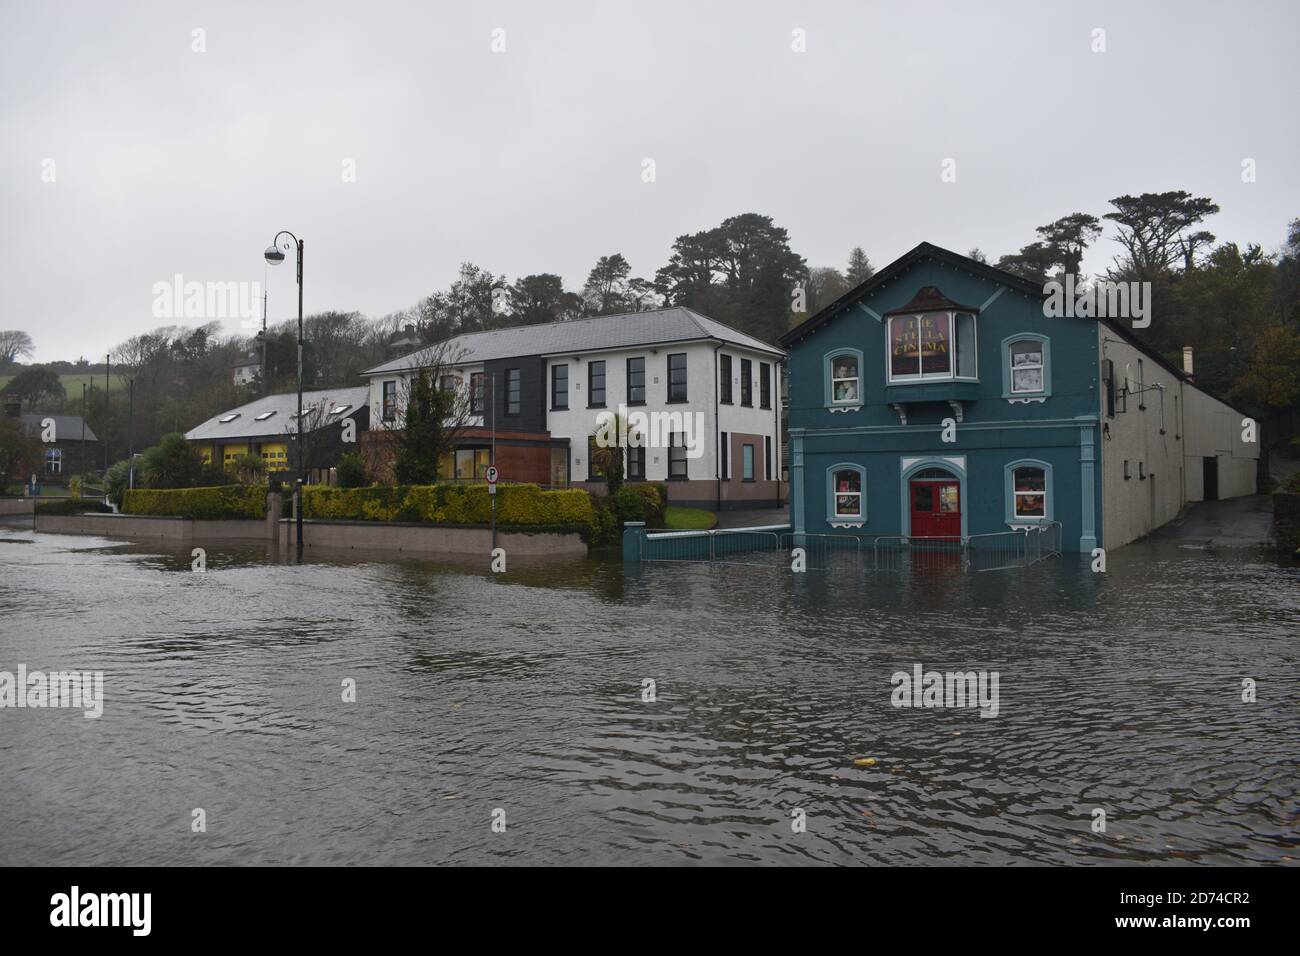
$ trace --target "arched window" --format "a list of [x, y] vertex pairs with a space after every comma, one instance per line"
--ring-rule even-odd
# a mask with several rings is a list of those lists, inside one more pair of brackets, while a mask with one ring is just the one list
[[1006, 465], [1006, 521], [1010, 524], [1036, 524], [1053, 521], [1052, 478], [1052, 466], [1048, 463], [1036, 460], [1021, 460]]
[[1032, 333], [1023, 333], [1005, 338], [1002, 344], [1002, 363], [1003, 397], [1012, 403], [1021, 402], [1044, 401], [1051, 394], [1050, 357], [1050, 343], [1048, 337]]
[[862, 407], [862, 352], [855, 349], [840, 349], [827, 355], [825, 359], [825, 405], [832, 410], [855, 410]]
[[841, 463], [828, 468], [827, 499], [827, 520], [834, 527], [861, 527], [866, 519], [865, 471], [863, 467], [849, 463]]

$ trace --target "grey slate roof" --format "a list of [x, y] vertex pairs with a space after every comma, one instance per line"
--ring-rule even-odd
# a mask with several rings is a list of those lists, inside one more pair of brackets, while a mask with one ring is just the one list
[[[297, 411], [297, 391], [288, 393], [271, 395], [221, 413], [185, 433], [185, 439], [193, 441], [219, 441], [266, 436], [280, 436], [296, 430], [297, 420], [290, 417]], [[369, 386], [353, 386], [302, 392], [304, 409], [323, 399], [328, 399], [333, 406], [345, 404], [351, 405], [344, 417], [350, 416], [360, 407], [368, 406]], [[256, 421], [256, 416], [267, 411], [275, 411], [274, 415], [263, 421]], [[221, 423], [220, 418], [237, 412], [239, 417], [227, 423]], [[304, 427], [311, 421], [305, 418]]]
[[[83, 416], [75, 415], [50, 414], [35, 412], [20, 414], [20, 429], [30, 435], [39, 436], [42, 431], [42, 421], [48, 418], [54, 420], [56, 442], [81, 441]], [[98, 441], [97, 437], [87, 423], [83, 434], [86, 441]]]
[[[670, 307], [663, 309], [509, 328], [461, 335], [448, 340], [446, 353], [441, 361], [451, 364], [470, 364], [519, 356], [545, 355], [648, 346], [703, 339], [711, 339], [779, 356], [785, 355], [782, 350], [685, 307]], [[364, 371], [362, 375], [376, 375], [419, 367], [427, 352], [441, 349], [440, 345], [421, 349]]]

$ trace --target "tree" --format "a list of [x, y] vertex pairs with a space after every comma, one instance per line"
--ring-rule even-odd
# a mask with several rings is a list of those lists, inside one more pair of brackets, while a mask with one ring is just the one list
[[995, 267], [1020, 276], [1036, 284], [1045, 284], [1053, 267], [1058, 264], [1059, 257], [1057, 251], [1042, 242], [1035, 242], [1023, 247], [1018, 253], [1000, 257]]
[[196, 487], [201, 485], [208, 471], [198, 450], [187, 442], [182, 434], [174, 432], [164, 435], [158, 445], [147, 449], [141, 456], [139, 474], [142, 486], [156, 489]]
[[837, 269], [826, 267], [819, 267], [810, 270], [805, 283], [806, 297], [806, 310], [809, 315], [814, 314], [849, 291], [852, 285]]
[[[395, 448], [393, 474], [397, 484], [430, 484], [439, 480], [442, 460], [454, 454], [456, 440], [470, 419], [473, 405], [469, 383], [462, 383], [452, 367], [460, 354], [453, 354], [448, 343], [440, 343], [425, 350], [418, 358], [419, 367], [403, 382], [400, 419], [385, 425], [391, 434]], [[444, 380], [453, 376], [457, 383], [454, 387], [443, 388]]]
[[0, 365], [13, 363], [20, 357], [31, 357], [34, 353], [34, 345], [30, 335], [26, 331], [16, 330], [0, 331]]
[[4, 388], [4, 394], [11, 395], [26, 403], [29, 411], [34, 410], [36, 405], [46, 401], [63, 400], [67, 395], [57, 372], [46, 366], [32, 366], [17, 374]]
[[557, 274], [543, 273], [520, 277], [509, 289], [509, 302], [514, 325], [531, 325], [565, 320], [580, 314], [583, 302], [579, 296], [564, 289], [562, 278]]
[[[425, 342], [437, 342], [461, 334], [498, 328], [506, 324], [505, 318], [506, 306], [509, 300], [504, 278], [495, 276], [470, 262], [462, 262], [457, 277], [446, 292], [434, 293], [421, 303], [419, 328]], [[497, 301], [502, 304], [498, 313]], [[501, 289], [501, 297], [496, 293]]]
[[861, 246], [856, 246], [850, 251], [847, 268], [844, 275], [850, 286], [855, 287], [870, 278], [874, 274], [875, 270]]
[[341, 456], [336, 469], [337, 487], [342, 488], [360, 488], [369, 486], [370, 481], [364, 461], [361, 455], [357, 453], [348, 453]]
[[982, 264], [987, 264], [988, 260], [986, 254], [978, 247], [973, 247], [967, 254], [968, 258]]
[[787, 229], [775, 225], [771, 217], [748, 213], [728, 218], [715, 229], [677, 237], [670, 262], [656, 273], [656, 287], [670, 304], [689, 306], [762, 339], [774, 342], [791, 324], [792, 291], [806, 276], [806, 261], [790, 249]]
[[583, 288], [582, 294], [589, 315], [613, 314], [625, 311], [625, 296], [627, 289], [627, 281], [631, 271], [630, 265], [620, 253], [605, 256], [601, 256], [589, 274]]
[[1109, 200], [1115, 210], [1102, 217], [1116, 223], [1120, 229], [1115, 239], [1124, 248], [1124, 254], [1116, 258], [1112, 278], [1142, 281], [1148, 281], [1169, 270], [1183, 255], [1183, 234], [1209, 216], [1219, 212], [1219, 206], [1207, 197], [1194, 197], [1186, 191], [1178, 190], [1159, 193], [1144, 193], [1138, 196], [1124, 195]]
[[22, 482], [29, 474], [38, 472], [42, 459], [42, 445], [36, 438], [27, 434], [21, 427], [20, 420], [10, 416], [1, 416], [0, 421], [0, 494], [4, 491], [11, 482]]
[[1077, 212], [1035, 229], [1043, 244], [1054, 260], [1053, 264], [1059, 265], [1064, 273], [1079, 277], [1081, 273], [1081, 264], [1084, 252], [1101, 234], [1102, 228], [1099, 219], [1089, 214]]
[[248, 454], [242, 454], [235, 457], [230, 466], [230, 472], [240, 485], [254, 485], [265, 484], [267, 471], [266, 463], [260, 455]]

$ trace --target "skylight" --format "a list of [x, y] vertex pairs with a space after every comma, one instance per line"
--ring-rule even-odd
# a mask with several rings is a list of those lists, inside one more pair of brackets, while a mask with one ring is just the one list
[[276, 414], [276, 410], [271, 410], [259, 414], [255, 417], [255, 421], [263, 421], [268, 419]]
[[330, 411], [329, 415], [338, 415], [343, 413], [352, 407], [351, 404], [343, 404], [333, 407]]
[[240, 417], [240, 413], [231, 413], [220, 418], [219, 421], [221, 423], [228, 423]]

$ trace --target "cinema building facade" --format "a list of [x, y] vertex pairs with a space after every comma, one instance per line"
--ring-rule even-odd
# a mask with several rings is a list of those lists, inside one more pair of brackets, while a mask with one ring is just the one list
[[875, 536], [959, 537], [1060, 523], [1064, 551], [1118, 548], [1174, 518], [1188, 501], [1254, 494], [1259, 443], [1243, 425], [1243, 415], [1193, 385], [1189, 354], [1182, 370], [1142, 346], [1120, 320], [1047, 316], [1042, 286], [924, 242], [782, 337], [790, 368], [789, 428], [792, 523], [795, 532]]

